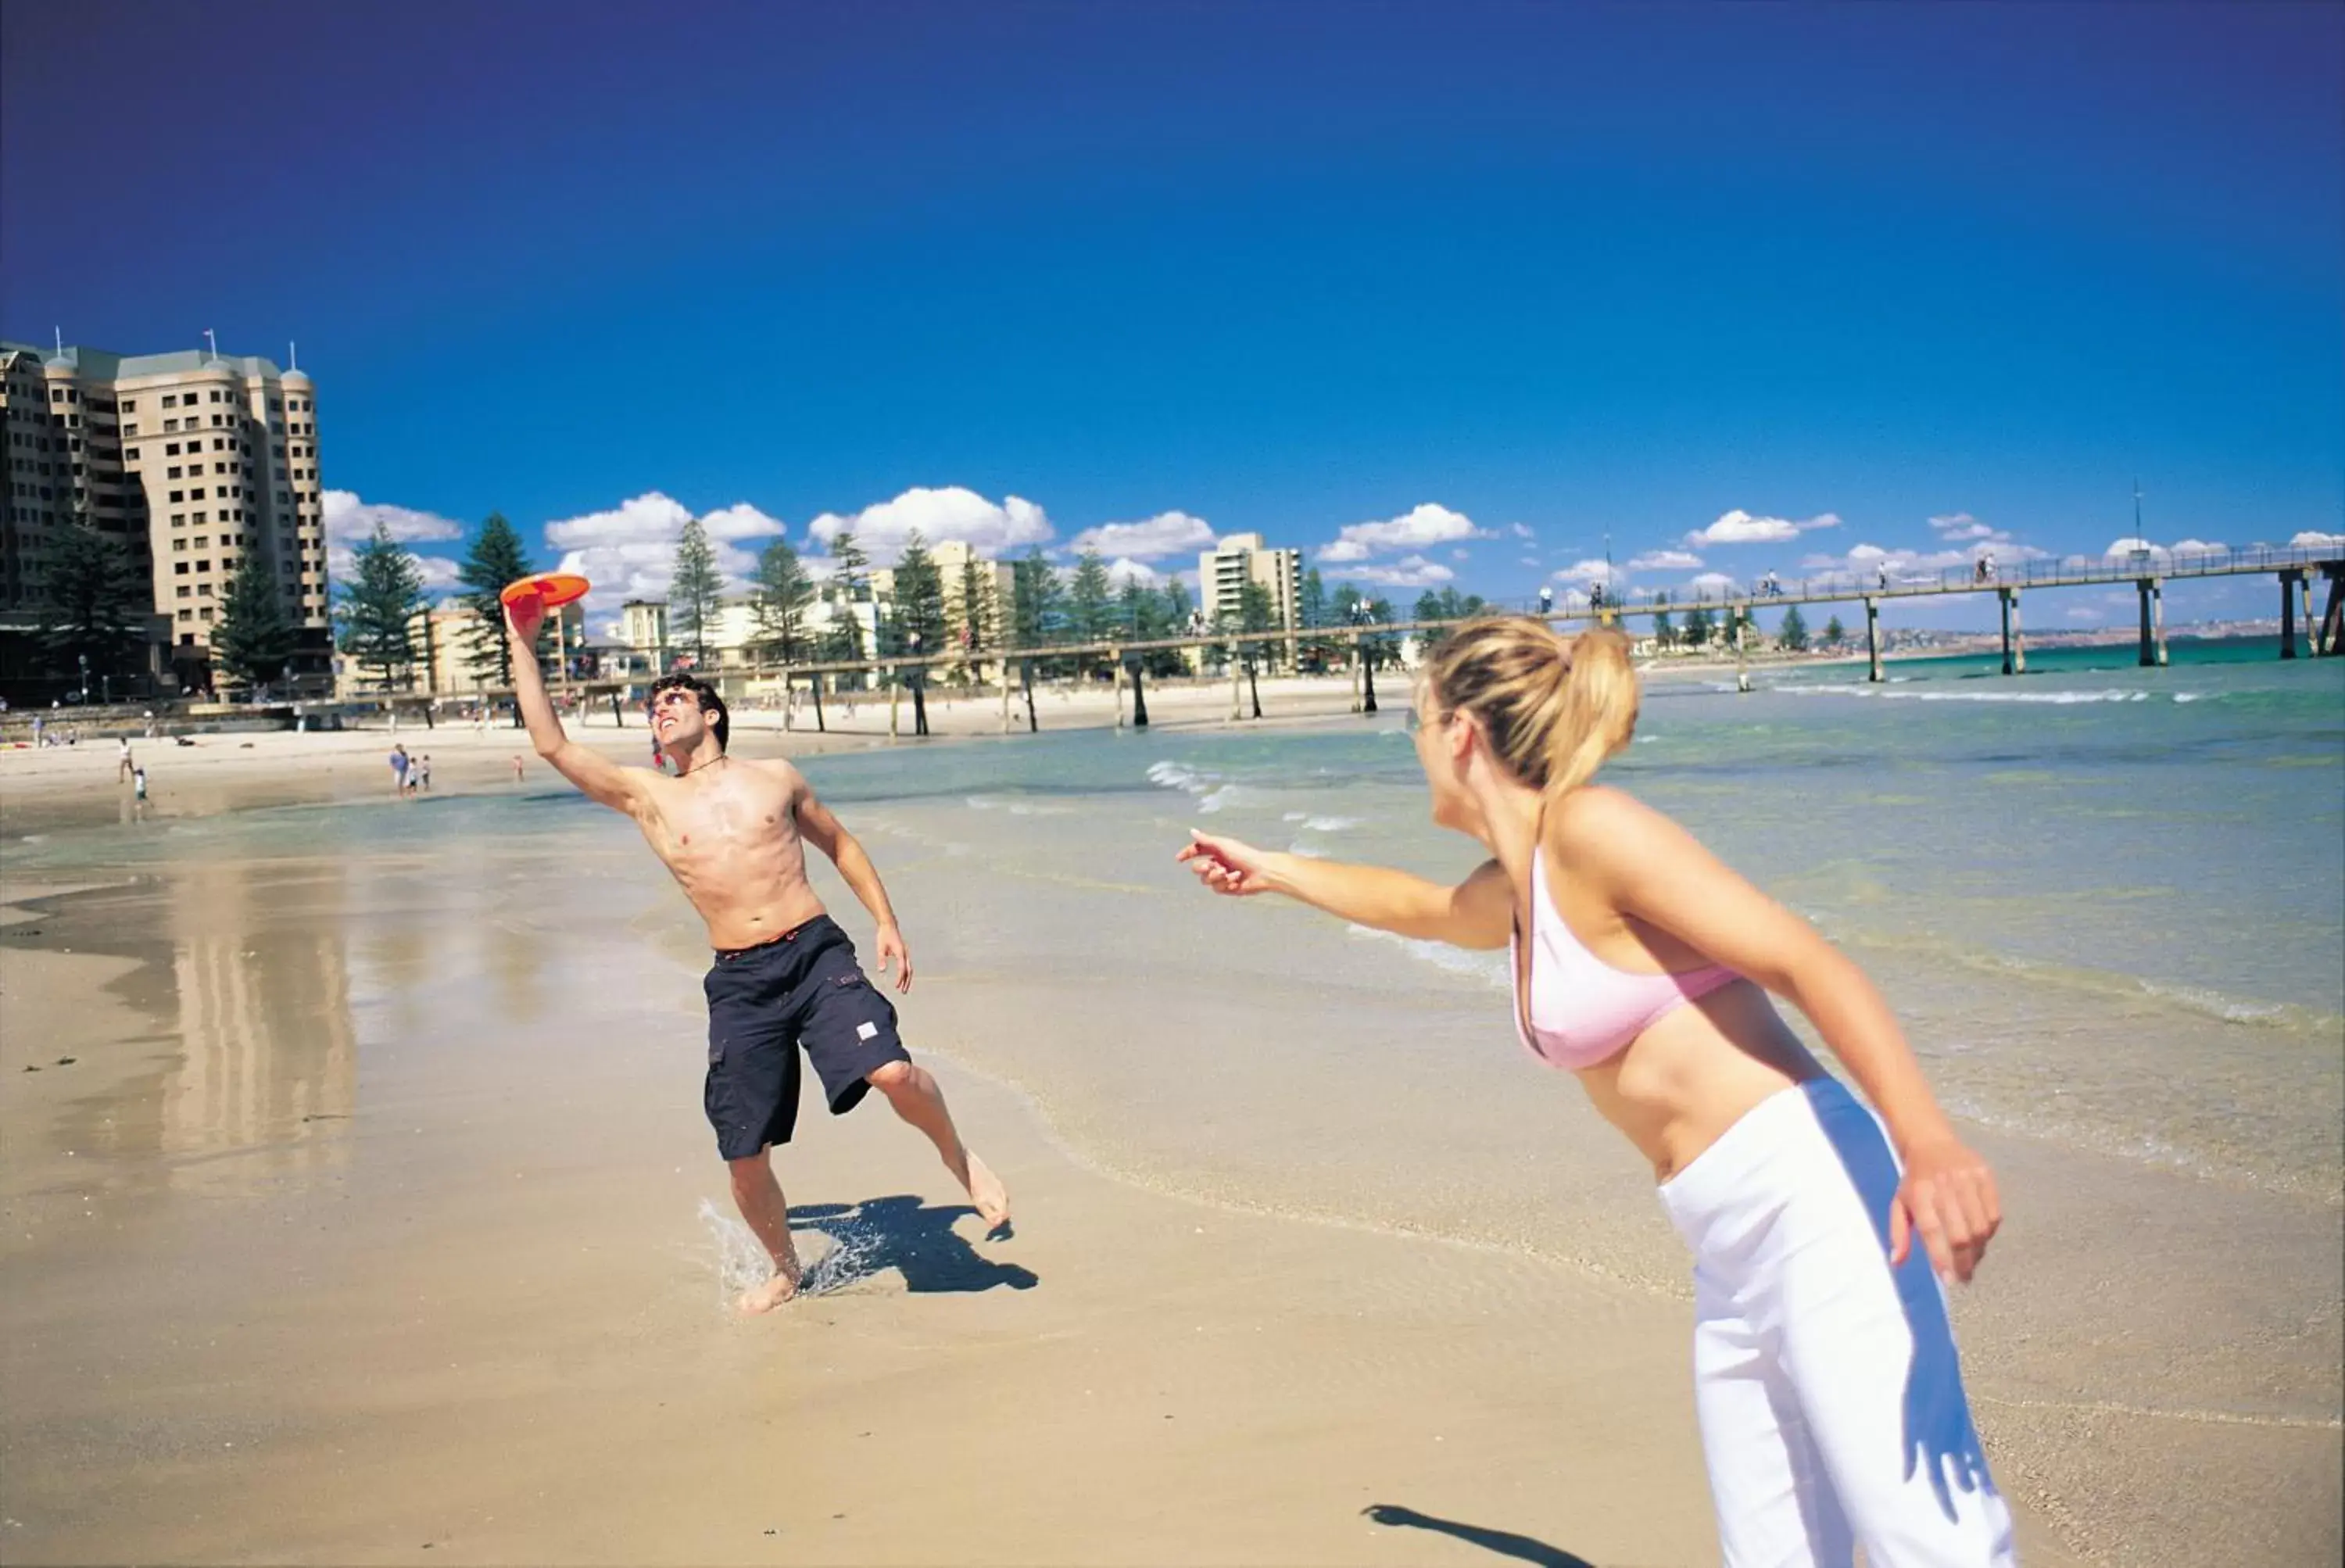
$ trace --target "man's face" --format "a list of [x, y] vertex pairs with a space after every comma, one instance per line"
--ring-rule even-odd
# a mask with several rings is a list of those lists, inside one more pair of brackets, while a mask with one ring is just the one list
[[671, 687], [654, 694], [649, 705], [654, 733], [665, 748], [670, 745], [689, 746], [696, 742], [706, 727], [696, 694], [687, 688]]

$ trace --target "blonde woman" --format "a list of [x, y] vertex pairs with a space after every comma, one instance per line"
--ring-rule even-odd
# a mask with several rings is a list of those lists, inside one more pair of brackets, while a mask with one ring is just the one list
[[[1277, 891], [1351, 922], [1477, 950], [1513, 947], [1516, 1029], [1534, 1057], [1577, 1075], [1599, 1112], [1653, 1164], [1664, 1207], [1695, 1255], [1695, 1397], [1727, 1564], [1850, 1565], [1860, 1541], [1874, 1568], [2012, 1563], [2010, 1516], [1989, 1477], [1963, 1389], [1941, 1281], [1969, 1280], [2001, 1220], [1994, 1176], [1947, 1121], [1883, 998], [1853, 962], [1710, 854], [1670, 818], [1591, 779], [1632, 737], [1639, 699], [1624, 638], [1608, 630], [1563, 638], [1536, 619], [1507, 617], [1468, 623], [1436, 651], [1419, 680], [1410, 718], [1437, 823], [1479, 840], [1492, 857], [1455, 888], [1395, 871], [1277, 854], [1201, 832], [1179, 854], [1210, 890], [1234, 897]], [[1804, 1013], [1881, 1115], [1878, 1118], [1821, 1067], [1776, 1012], [1776, 997]]]

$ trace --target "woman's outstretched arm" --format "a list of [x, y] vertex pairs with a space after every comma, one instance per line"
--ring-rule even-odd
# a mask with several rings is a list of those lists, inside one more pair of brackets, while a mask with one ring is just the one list
[[1176, 854], [1209, 890], [1233, 897], [1276, 891], [1351, 922], [1416, 939], [1443, 942], [1464, 948], [1490, 949], [1506, 946], [1512, 926], [1512, 887], [1496, 861], [1487, 861], [1454, 888], [1389, 868], [1357, 865], [1259, 850], [1234, 839], [1193, 832], [1192, 841]]

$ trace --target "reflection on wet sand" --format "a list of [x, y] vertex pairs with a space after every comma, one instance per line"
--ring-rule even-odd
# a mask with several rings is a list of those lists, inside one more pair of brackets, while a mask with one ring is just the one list
[[[340, 919], [324, 917], [324, 903], [339, 917], [344, 878], [339, 867], [313, 868], [294, 889], [253, 875], [242, 865], [198, 865], [169, 881], [166, 913], [182, 1057], [167, 1082], [162, 1122], [165, 1152], [179, 1156], [267, 1151], [254, 1175], [308, 1175], [341, 1165], [348, 1146], [340, 1132], [357, 1109], [357, 1044]], [[200, 1164], [174, 1161], [175, 1185], [195, 1177]]]
[[61, 1105], [46, 1135], [54, 1154], [104, 1155], [118, 1185], [214, 1190], [339, 1169], [345, 1158], [344, 1133], [358, 1106], [358, 1053], [342, 931], [345, 871], [334, 862], [186, 861], [166, 875], [42, 901], [42, 936], [26, 948], [129, 958], [137, 965], [107, 988], [153, 1024], [153, 1033], [118, 1043], [147, 1056], [143, 1064], [117, 1057], [103, 1088]]

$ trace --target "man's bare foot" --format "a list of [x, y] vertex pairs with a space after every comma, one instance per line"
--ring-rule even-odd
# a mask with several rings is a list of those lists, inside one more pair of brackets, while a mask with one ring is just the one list
[[1010, 1217], [1009, 1196], [1002, 1182], [972, 1151], [966, 1155], [969, 1176], [967, 1187], [973, 1204], [990, 1229], [1008, 1223]]
[[794, 1298], [800, 1287], [803, 1269], [791, 1268], [785, 1269], [778, 1268], [774, 1276], [763, 1284], [743, 1293], [737, 1300], [738, 1308], [744, 1315], [756, 1315], [772, 1311]]

